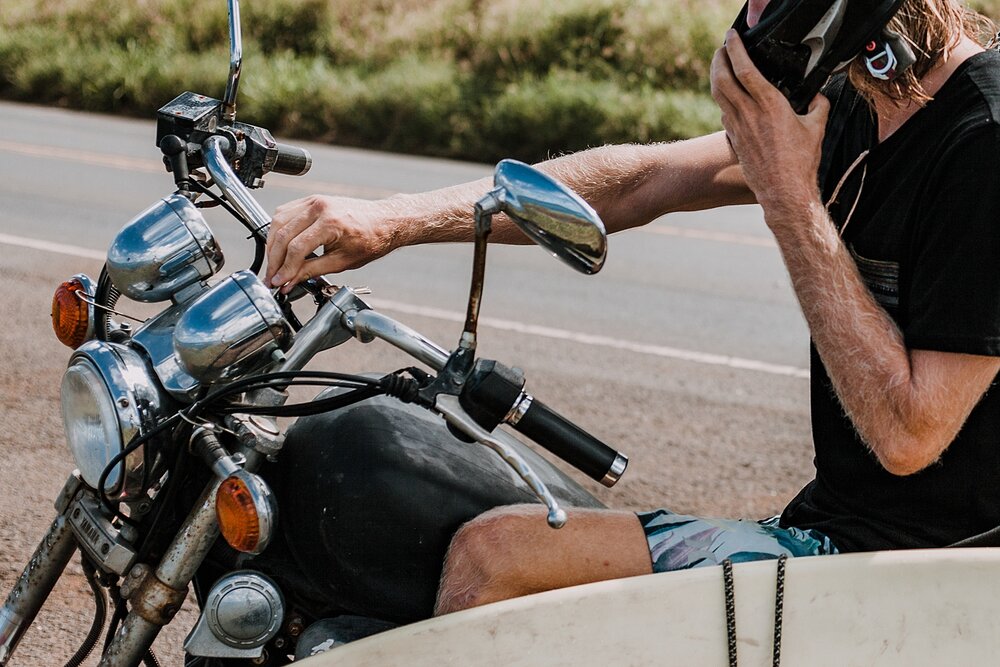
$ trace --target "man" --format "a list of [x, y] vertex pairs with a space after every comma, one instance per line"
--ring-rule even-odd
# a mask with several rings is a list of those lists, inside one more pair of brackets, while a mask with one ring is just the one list
[[[812, 404], [817, 476], [786, 509], [779, 522], [710, 521], [659, 511], [636, 515], [625, 511], [570, 510], [570, 522], [560, 532], [548, 529], [535, 506], [500, 507], [464, 525], [453, 540], [442, 579], [436, 612], [443, 613], [519, 595], [594, 581], [735, 560], [892, 548], [942, 546], [1000, 524], [1000, 394], [987, 393], [1000, 367], [1000, 235], [994, 227], [1000, 202], [1000, 171], [992, 164], [1000, 146], [1000, 54], [985, 51], [973, 38], [976, 21], [954, 0], [906, 0], [890, 26], [912, 43], [918, 59], [908, 76], [888, 83], [871, 77], [857, 60], [849, 64], [849, 82], [839, 79], [800, 116], [754, 66], [735, 32], [730, 31], [712, 64], [712, 88], [726, 132], [672, 144], [603, 147], [545, 162], [539, 166], [574, 188], [597, 209], [611, 232], [643, 224], [668, 212], [758, 202], [782, 254], [813, 338]], [[468, 209], [488, 184], [479, 182], [431, 193], [364, 202], [314, 196], [278, 208], [268, 248], [268, 281], [286, 290], [308, 276], [354, 268], [405, 244], [472, 239]], [[497, 219], [491, 240], [524, 242], [514, 225]], [[769, 0], [749, 0], [747, 24], [758, 22]], [[321, 246], [321, 258], [304, 259]]]

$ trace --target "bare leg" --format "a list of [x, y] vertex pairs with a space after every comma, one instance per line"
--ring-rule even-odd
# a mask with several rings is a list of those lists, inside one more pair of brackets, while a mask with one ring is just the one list
[[651, 573], [652, 569], [646, 537], [636, 516], [632, 512], [610, 510], [570, 509], [567, 525], [559, 530], [550, 529], [545, 522], [545, 509], [538, 505], [515, 505], [490, 510], [462, 526], [453, 539], [446, 558], [435, 611], [438, 615], [532, 593], [598, 581]]

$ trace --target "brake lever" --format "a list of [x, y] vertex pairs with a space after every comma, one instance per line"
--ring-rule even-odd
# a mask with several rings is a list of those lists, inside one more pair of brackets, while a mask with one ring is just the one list
[[567, 520], [566, 511], [560, 508], [557, 501], [546, 486], [519, 454], [477, 424], [465, 411], [460, 404], [458, 396], [443, 393], [436, 396], [434, 410], [443, 416], [451, 424], [462, 432], [494, 451], [528, 485], [535, 494], [548, 507], [547, 524], [554, 529], [562, 528]]

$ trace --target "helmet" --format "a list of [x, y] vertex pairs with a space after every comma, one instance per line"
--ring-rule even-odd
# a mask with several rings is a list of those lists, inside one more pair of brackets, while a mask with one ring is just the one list
[[786, 96], [795, 110], [802, 114], [833, 72], [865, 50], [869, 72], [880, 78], [890, 78], [912, 63], [912, 53], [903, 39], [885, 28], [904, 0], [771, 0], [758, 22], [753, 28], [747, 26], [748, 4], [744, 6], [733, 26], [740, 35], [751, 59], [766, 78]]

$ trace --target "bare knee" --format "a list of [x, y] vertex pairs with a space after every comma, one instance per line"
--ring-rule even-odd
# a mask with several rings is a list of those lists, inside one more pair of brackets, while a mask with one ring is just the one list
[[495, 508], [471, 520], [459, 528], [452, 540], [445, 559], [435, 610], [436, 616], [532, 592], [521, 574], [523, 570], [519, 562], [521, 554], [514, 544], [523, 523], [544, 514], [537, 505], [516, 505]]
[[514, 505], [491, 510], [463, 525], [454, 537], [445, 561], [435, 612], [441, 614], [523, 595], [603, 580], [649, 573], [651, 569], [649, 550], [643, 529], [634, 513], [616, 510], [575, 508], [570, 511], [570, 519], [564, 528], [553, 530], [545, 522], [545, 508], [540, 505]]

